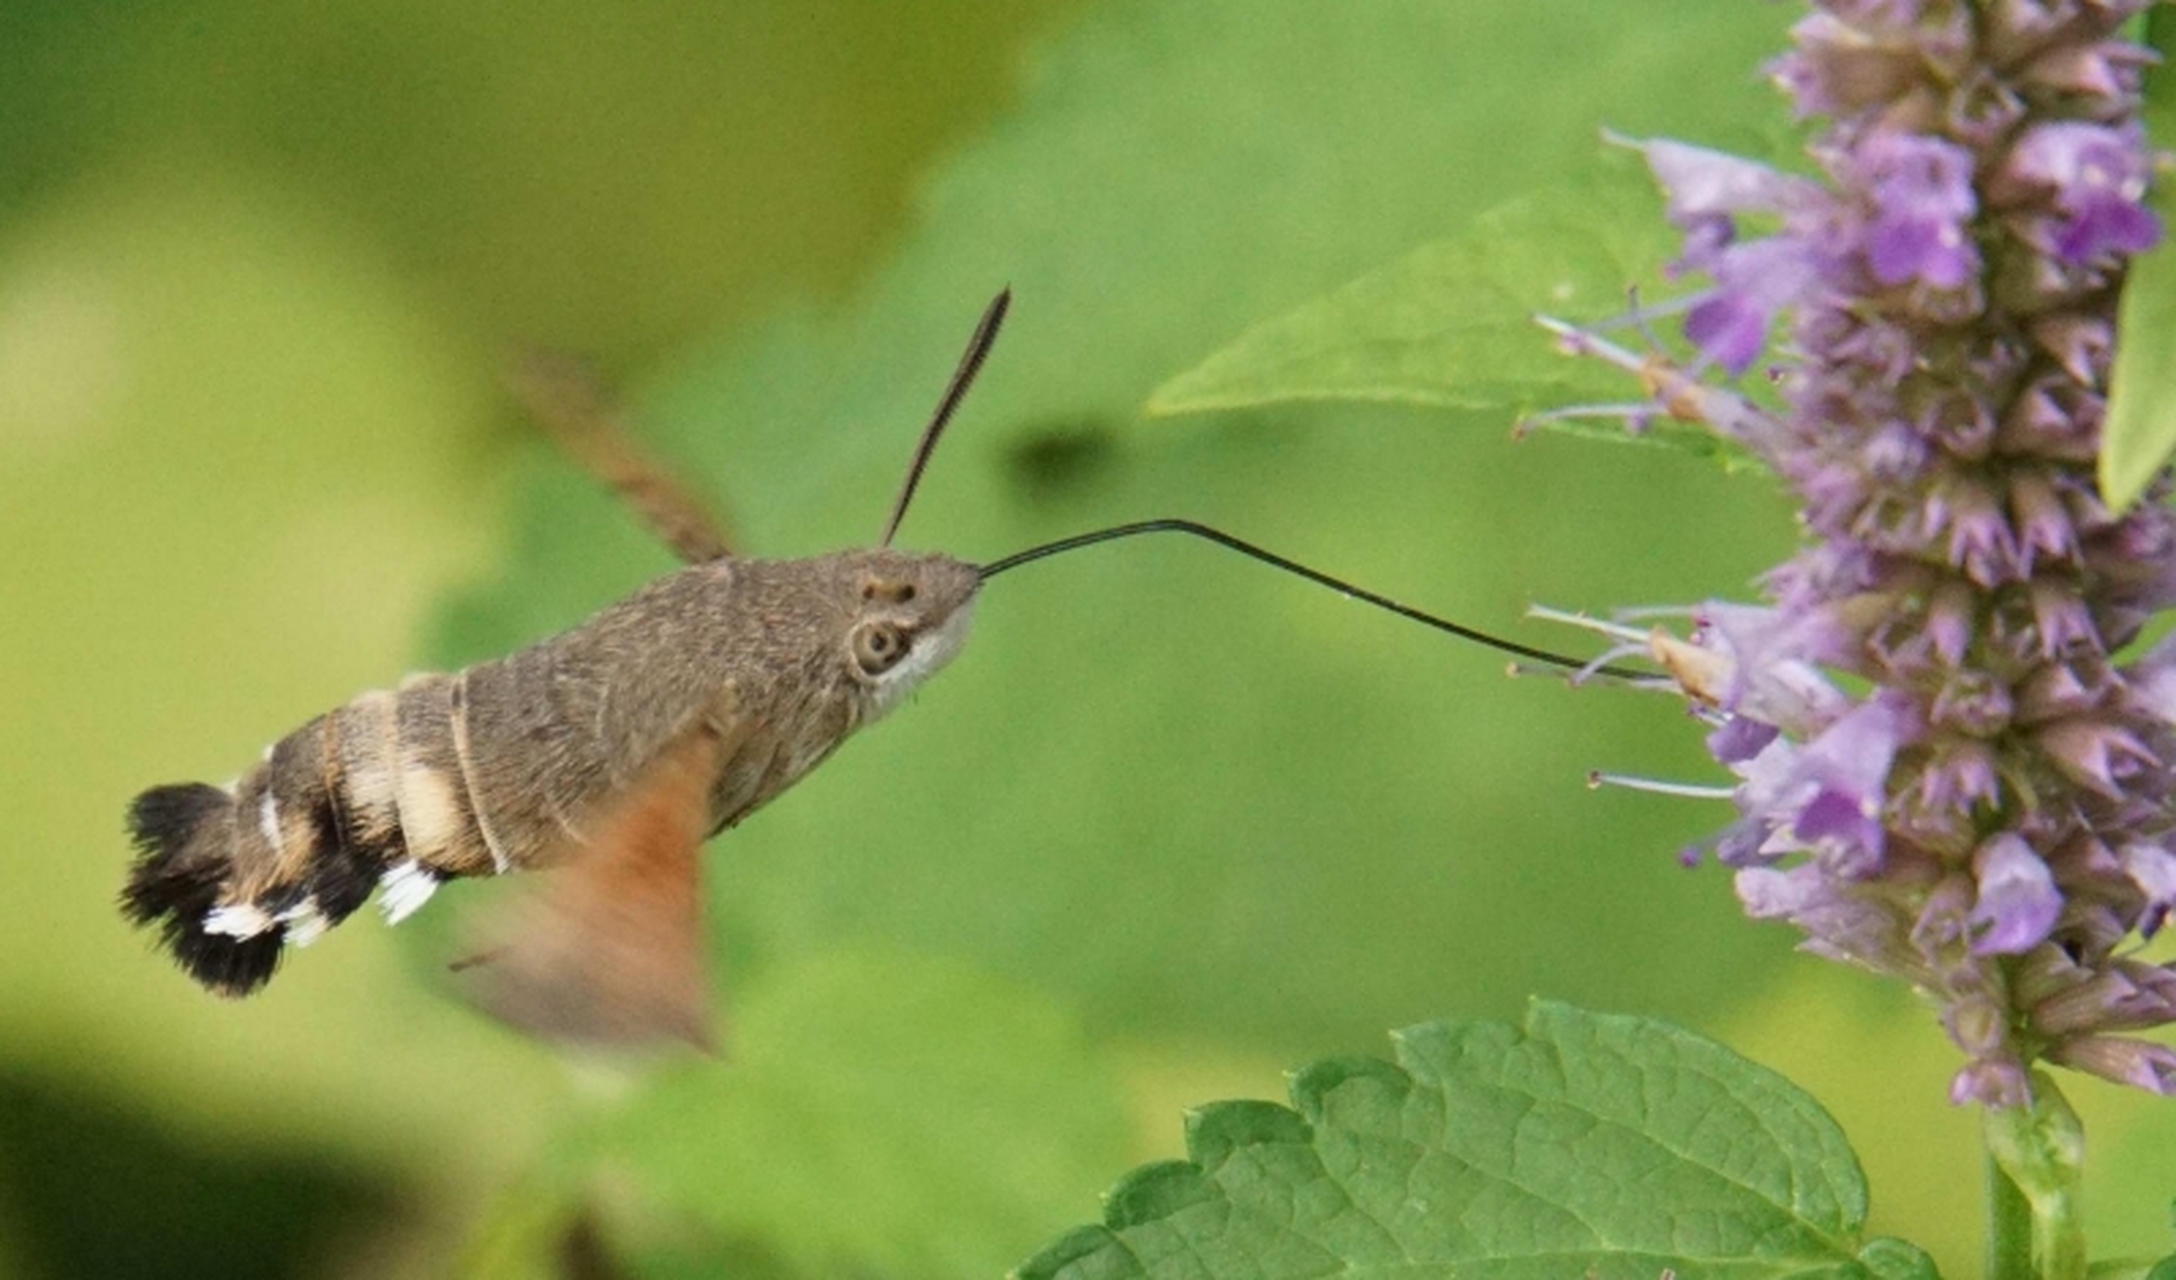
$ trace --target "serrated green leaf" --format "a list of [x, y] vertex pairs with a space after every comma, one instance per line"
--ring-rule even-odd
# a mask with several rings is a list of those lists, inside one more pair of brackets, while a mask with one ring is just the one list
[[1398, 261], [1251, 329], [1195, 367], [1163, 384], [1149, 398], [1150, 413], [1168, 415], [1303, 401], [1355, 400], [1440, 408], [1520, 410], [1545, 400], [1628, 398], [1620, 372], [1562, 355], [1532, 321], [1537, 311], [1580, 322], [1623, 312], [1628, 289], [1658, 279], [1672, 239], [1653, 188], [1638, 167], [1620, 160], [1578, 186], [1521, 198], [1479, 217], [1464, 234], [1423, 247]]
[[[2098, 482], [2105, 503], [2119, 512], [2138, 500], [2176, 452], [2176, 252], [2165, 235], [2160, 246], [2134, 260], [2123, 293], [2114, 366], [2098, 464]], [[2146, 88], [2148, 135], [2165, 141], [2176, 124], [2176, 75], [2169, 74], [2168, 59], [2176, 49], [2176, 20], [2158, 9], [2149, 16], [2150, 41], [2163, 59], [2149, 74]], [[2172, 212], [2168, 182], [2159, 182], [2153, 204], [2167, 226]]]
[[1066, 1218], [1071, 1204], [1092, 1191], [1124, 1145], [1125, 1130], [1113, 1083], [1073, 1021], [1035, 993], [952, 962], [874, 952], [836, 955], [752, 982], [733, 1020], [727, 1060], [691, 1065], [644, 1091], [629, 1108], [601, 1122], [584, 1153], [630, 1175], [658, 1202], [692, 1214], [722, 1241], [760, 1241], [779, 1265], [810, 1275], [869, 1274], [899, 1277], [991, 1274]]
[[1433, 1022], [1394, 1036], [1396, 1062], [1352, 1058], [1314, 1065], [1293, 1079], [1291, 1108], [1233, 1102], [1202, 1109], [1188, 1123], [1190, 1160], [1140, 1169], [1109, 1195], [1104, 1224], [1070, 1233], [1015, 1272], [1023, 1280], [1314, 1276], [1603, 1277], [1649, 1280], [1669, 1269], [1681, 1277], [1932, 1276], [1926, 1255], [1900, 1240], [1860, 1241], [1867, 1210], [1864, 1181], [1840, 1130], [1812, 1099], [1778, 1076], [1714, 1043], [1654, 1020], [1600, 1015], [1546, 1002], [1532, 1006], [1523, 1028], [1492, 1022]]

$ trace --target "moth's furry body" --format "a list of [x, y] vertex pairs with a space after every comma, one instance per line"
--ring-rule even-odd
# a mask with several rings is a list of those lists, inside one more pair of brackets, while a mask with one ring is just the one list
[[701, 836], [732, 825], [789, 786], [958, 651], [980, 579], [974, 566], [947, 558], [870, 549], [797, 560], [716, 559], [661, 578], [578, 626], [491, 663], [408, 679], [397, 691], [366, 694], [285, 737], [229, 788], [192, 784], [151, 789], [134, 802], [130, 822], [142, 854], [122, 898], [137, 924], [156, 924], [181, 964], [202, 984], [229, 995], [250, 993], [269, 979], [285, 946], [303, 944], [352, 913], [382, 884], [388, 917], [405, 916], [444, 879], [541, 868], [580, 858], [667, 761], [700, 761]]

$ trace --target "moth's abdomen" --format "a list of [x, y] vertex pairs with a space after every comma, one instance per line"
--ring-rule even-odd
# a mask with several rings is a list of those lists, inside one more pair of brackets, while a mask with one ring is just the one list
[[396, 923], [423, 903], [443, 879], [506, 869], [487, 828], [479, 820], [466, 774], [465, 674], [412, 677], [397, 693], [373, 692], [307, 724], [272, 747], [258, 764], [226, 789], [195, 783], [154, 788], [135, 798], [128, 821], [139, 855], [120, 900], [124, 914], [138, 926], [155, 927], [179, 964], [197, 981], [220, 994], [247, 995], [269, 980], [286, 946], [302, 946], [358, 910], [382, 885], [381, 908]]

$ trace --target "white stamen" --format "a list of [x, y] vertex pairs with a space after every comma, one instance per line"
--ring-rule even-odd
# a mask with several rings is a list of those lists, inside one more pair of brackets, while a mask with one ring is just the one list
[[1597, 403], [1573, 405], [1525, 414], [1514, 423], [1512, 435], [1515, 440], [1523, 439], [1535, 429], [1556, 422], [1576, 422], [1582, 420], [1607, 420], [1623, 422], [1626, 432], [1633, 435], [1644, 435], [1662, 411], [1651, 402], [1632, 403]]
[[1697, 799], [1728, 800], [1737, 794], [1733, 788], [1673, 782], [1595, 771], [1588, 775], [1589, 789], [1598, 789], [1604, 786], [1614, 786], [1651, 793]]
[[323, 914], [316, 899], [313, 895], [299, 904], [279, 914], [278, 921], [286, 927], [284, 938], [286, 944], [297, 947], [307, 946], [325, 933], [331, 923]]
[[1571, 683], [1575, 685], [1582, 684], [1594, 678], [1620, 659], [1631, 657], [1646, 657], [1648, 650], [1647, 644], [1628, 644], [1610, 646], [1572, 674]]
[[1531, 618], [1571, 625], [1635, 645], [1644, 651], [1650, 636], [1649, 630], [1625, 625], [1582, 613], [1565, 611], [1538, 604], [1527, 606], [1526, 615]]
[[208, 912], [203, 921], [204, 932], [244, 940], [261, 935], [274, 927], [275, 920], [255, 904], [247, 902], [218, 907]]
[[381, 894], [379, 905], [389, 925], [398, 924], [427, 902], [439, 885], [439, 876], [411, 859], [397, 864], [386, 872], [380, 879]]
[[1646, 367], [1646, 358], [1620, 345], [1600, 337], [1594, 331], [1545, 315], [1534, 315], [1533, 322], [1559, 339], [1560, 348], [1568, 354], [1594, 357], [1637, 375]]

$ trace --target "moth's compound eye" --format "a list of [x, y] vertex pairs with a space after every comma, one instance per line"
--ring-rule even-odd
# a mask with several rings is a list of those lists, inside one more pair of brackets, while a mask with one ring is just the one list
[[895, 666], [908, 653], [909, 643], [904, 631], [891, 623], [878, 621], [863, 623], [853, 632], [850, 643], [854, 660], [864, 674], [875, 676]]

